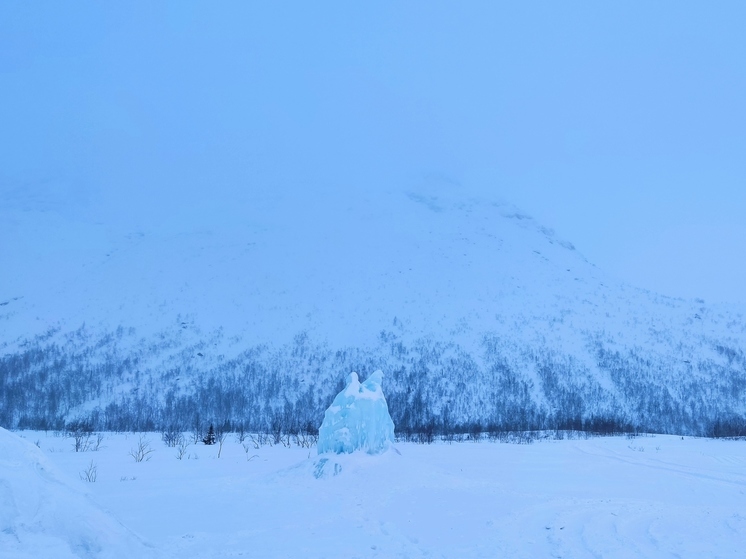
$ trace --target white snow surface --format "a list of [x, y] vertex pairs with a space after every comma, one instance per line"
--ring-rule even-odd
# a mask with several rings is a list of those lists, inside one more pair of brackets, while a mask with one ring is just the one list
[[326, 410], [322, 424], [319, 429], [318, 453], [351, 453], [361, 449], [370, 454], [376, 454], [386, 451], [394, 441], [394, 427], [382, 389], [383, 372], [379, 370], [370, 375], [368, 379], [361, 384], [355, 371], [348, 375], [345, 388], [335, 397], [330, 407]]
[[[621, 344], [657, 350], [669, 343], [691, 345], [691, 338], [712, 337], [744, 343], [746, 325], [740, 309], [706, 307], [700, 302], [675, 300], [627, 286], [605, 275], [565, 241], [512, 206], [472, 196], [451, 184], [414, 183], [408, 189], [349, 190], [314, 188], [273, 189], [272, 185], [253, 185], [237, 190], [233, 199], [219, 203], [206, 197], [181, 213], [157, 215], [157, 219], [116, 220], [102, 208], [85, 206], [73, 211], [61, 206], [20, 203], [14, 190], [0, 194], [0, 262], [13, 273], [0, 274], [0, 350], [11, 353], [33, 336], [59, 327], [62, 333], [77, 330], [83, 323], [92, 332], [113, 332], [119, 326], [135, 328], [139, 340], [171, 329], [180, 346], [192, 341], [180, 326], [187, 323], [196, 340], [219, 329], [223, 334], [214, 351], [228, 358], [249, 345], [286, 343], [303, 331], [313, 340], [334, 347], [371, 347], [382, 330], [397, 326], [409, 340], [423, 336], [452, 341], [471, 351], [487, 333], [509, 338], [521, 345], [538, 344], [583, 357], [589, 332], [601, 333]], [[148, 206], [145, 199], [132, 201], [131, 206]]]
[[[156, 434], [145, 435], [154, 451], [150, 459], [137, 464], [128, 454], [139, 442], [139, 434], [107, 434], [99, 452], [74, 453], [70, 439], [39, 432], [20, 432], [28, 440], [39, 441], [41, 452], [3, 431], [2, 442], [13, 454], [2, 454], [2, 479], [9, 480], [17, 506], [32, 511], [40, 501], [44, 510], [66, 512], [59, 521], [33, 524], [35, 539], [24, 538], [19, 545], [12, 534], [1, 532], [2, 542], [0, 557], [35, 557], [40, 559], [75, 556], [62, 545], [45, 547], [55, 536], [97, 533], [106, 558], [118, 541], [110, 534], [127, 534], [101, 512], [86, 524], [78, 522], [80, 511], [91, 505], [83, 490], [157, 547], [176, 557], [205, 558], [243, 557], [320, 559], [379, 558], [519, 558], [567, 557], [575, 559], [682, 558], [743, 559], [746, 546], [746, 442], [661, 436], [601, 438], [536, 442], [532, 444], [503, 444], [484, 441], [426, 444], [397, 443], [399, 453], [334, 455], [337, 474], [316, 478], [313, 471], [318, 458], [312, 449], [280, 446], [255, 448], [246, 440], [248, 451], [231, 436], [217, 459], [218, 447], [190, 444], [183, 460], [177, 460], [175, 448], [167, 448]], [[51, 461], [76, 482], [68, 484], [48, 483]], [[94, 461], [100, 473], [95, 484], [77, 481], [78, 473]], [[21, 482], [42, 491], [31, 500], [20, 500]], [[2, 499], [5, 520], [10, 501]], [[46, 511], [43, 519], [58, 518]]]
[[110, 559], [153, 558], [164, 556], [142, 540], [94, 502], [89, 496], [85, 486], [71, 479], [60, 471], [45, 454], [31, 443], [0, 427], [0, 557], [10, 559], [45, 559], [91, 558]]

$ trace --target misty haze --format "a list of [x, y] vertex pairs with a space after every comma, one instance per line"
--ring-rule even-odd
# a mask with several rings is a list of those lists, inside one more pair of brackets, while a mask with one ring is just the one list
[[746, 166], [746, 39], [739, 24], [746, 14], [741, 3], [512, 6], [421, 2], [362, 7], [339, 4], [265, 6], [234, 2], [218, 6], [192, 1], [119, 5], [7, 4], [0, 7], [0, 469], [0, 558], [263, 557], [333, 558], [742, 557], [746, 549]]

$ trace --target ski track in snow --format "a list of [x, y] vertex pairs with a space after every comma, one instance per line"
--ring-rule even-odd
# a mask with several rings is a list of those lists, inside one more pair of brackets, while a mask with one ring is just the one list
[[469, 442], [431, 445], [397, 444], [397, 450], [378, 456], [358, 455], [330, 456], [339, 466], [339, 473], [318, 479], [313, 474], [317, 458], [314, 449], [274, 447], [244, 448], [231, 438], [217, 459], [217, 448], [190, 444], [188, 458], [176, 460], [174, 448], [166, 448], [155, 433], [147, 436], [155, 450], [150, 461], [135, 463], [127, 452], [138, 440], [136, 435], [108, 434], [99, 452], [73, 453], [69, 439], [31, 432], [20, 432], [28, 440], [38, 440], [47, 457], [73, 478], [94, 459], [100, 476], [96, 483], [75, 482], [93, 499], [151, 544], [175, 557], [357, 558], [534, 558], [538, 557], [591, 558], [742, 558], [746, 540], [746, 442], [663, 436], [547, 441], [527, 445]]

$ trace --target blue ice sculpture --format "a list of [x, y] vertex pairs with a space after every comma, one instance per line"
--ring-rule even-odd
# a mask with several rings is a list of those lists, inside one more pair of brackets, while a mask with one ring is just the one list
[[326, 410], [322, 424], [319, 430], [318, 454], [333, 453], [340, 454], [363, 450], [370, 454], [377, 454], [387, 450], [394, 441], [394, 427], [381, 386], [383, 374], [379, 369], [361, 384], [355, 371], [348, 375], [345, 389], [336, 396], [331, 406]]

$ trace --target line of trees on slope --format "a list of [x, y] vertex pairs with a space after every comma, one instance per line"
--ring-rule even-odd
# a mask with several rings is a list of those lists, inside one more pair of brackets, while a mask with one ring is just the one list
[[472, 354], [454, 343], [422, 338], [408, 345], [392, 333], [383, 332], [374, 348], [333, 349], [313, 344], [304, 333], [280, 348], [253, 347], [231, 359], [213, 359], [206, 365], [194, 357], [206, 351], [204, 344], [183, 348], [164, 335], [159, 343], [121, 344], [126, 334], [121, 330], [92, 339], [90, 334], [61, 338], [52, 334], [27, 343], [24, 349], [0, 358], [0, 425], [14, 429], [64, 429], [69, 422], [83, 421], [94, 430], [131, 431], [179, 429], [185, 432], [212, 422], [235, 431], [241, 429], [256, 432], [315, 433], [327, 408], [349, 371], [358, 371], [363, 377], [379, 368], [385, 370], [384, 390], [398, 435], [407, 437], [537, 430], [582, 430], [605, 434], [636, 431], [713, 436], [746, 436], [746, 359], [741, 349], [718, 344], [709, 346], [716, 357], [694, 363], [678, 363], [631, 349], [614, 348], [598, 339], [589, 339], [590, 360], [555, 353], [541, 347], [520, 348], [497, 336], [485, 336], [480, 352]]

